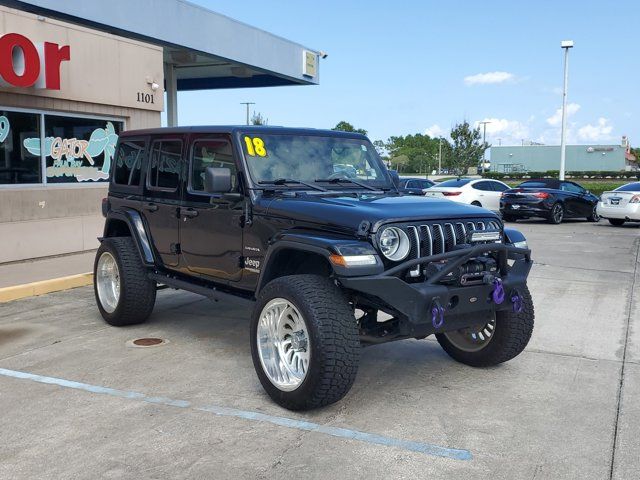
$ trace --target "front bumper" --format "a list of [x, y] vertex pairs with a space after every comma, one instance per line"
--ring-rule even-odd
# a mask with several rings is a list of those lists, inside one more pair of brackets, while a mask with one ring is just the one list
[[[411, 325], [407, 335], [417, 334], [424, 335], [443, 332], [473, 326], [495, 311], [513, 309], [512, 295], [517, 291], [521, 296], [526, 287], [527, 277], [532, 265], [530, 250], [498, 243], [485, 244], [445, 253], [411, 260], [377, 275], [361, 277], [343, 277], [339, 279], [343, 286], [357, 293], [372, 297], [390, 310], [399, 314], [401, 320], [406, 320]], [[493, 284], [485, 284], [469, 286], [447, 285], [438, 282], [448, 274], [470, 260], [488, 252], [497, 252], [499, 272], [495, 276], [500, 278], [505, 292], [505, 299], [499, 305], [492, 300]], [[422, 282], [408, 283], [396, 275], [413, 267], [447, 260], [447, 266], [437, 274]], [[437, 327], [433, 325], [432, 306], [436, 304], [444, 306], [444, 323]]]
[[605, 204], [602, 202], [598, 202], [597, 207], [597, 214], [606, 219], [616, 219], [634, 221], [640, 221], [640, 204], [636, 203], [632, 204], [629, 203], [623, 206], [612, 206]]

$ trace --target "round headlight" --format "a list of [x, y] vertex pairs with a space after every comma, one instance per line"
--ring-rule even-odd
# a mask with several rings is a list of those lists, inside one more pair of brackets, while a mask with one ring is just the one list
[[402, 230], [396, 227], [388, 227], [381, 232], [379, 240], [379, 246], [382, 253], [387, 259], [394, 261], [400, 261], [408, 256], [410, 249], [410, 242], [406, 233]]

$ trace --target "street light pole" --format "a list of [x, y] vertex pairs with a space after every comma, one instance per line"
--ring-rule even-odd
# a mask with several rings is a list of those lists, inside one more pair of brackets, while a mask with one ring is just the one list
[[442, 137], [440, 137], [439, 140], [439, 146], [438, 165], [438, 175], [441, 175], [441, 171], [442, 171], [441, 167], [442, 159]]
[[[492, 122], [488, 121], [484, 121], [479, 123], [484, 126], [483, 127], [483, 147], [485, 146], [486, 142], [486, 125]], [[481, 167], [480, 171], [481, 175], [484, 173], [484, 166], [486, 162], [486, 148], [483, 152], [483, 155]]]
[[241, 102], [241, 104], [246, 105], [246, 125], [250, 125], [249, 110], [250, 105], [255, 105], [255, 102]]
[[567, 119], [566, 114], [567, 99], [568, 79], [568, 69], [569, 49], [574, 47], [574, 42], [570, 40], [561, 41], [561, 48], [565, 49], [564, 60], [564, 79], [563, 92], [562, 115], [561, 140], [561, 152], [559, 176], [560, 181], [565, 179], [566, 142], [566, 123]]

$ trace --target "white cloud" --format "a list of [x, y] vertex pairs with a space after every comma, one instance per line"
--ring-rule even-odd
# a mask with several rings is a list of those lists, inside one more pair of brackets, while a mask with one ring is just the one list
[[580, 140], [593, 142], [609, 140], [612, 138], [611, 134], [613, 130], [613, 126], [610, 124], [610, 120], [603, 117], [599, 117], [596, 125], [588, 124], [578, 129], [578, 137]]
[[446, 133], [443, 128], [438, 125], [439, 124], [434, 124], [426, 129], [425, 131], [425, 135], [427, 135], [432, 138], [437, 138], [443, 136], [445, 136]]
[[[562, 118], [562, 108], [558, 108], [554, 114], [550, 117], [546, 119], [547, 123], [552, 126], [557, 126], [561, 124]], [[579, 111], [581, 107], [578, 103], [568, 103], [567, 106], [567, 118], [573, 115]]]
[[474, 128], [480, 128], [482, 134], [483, 128], [480, 122], [491, 122], [486, 124], [487, 143], [498, 144], [497, 140], [499, 137], [503, 144], [518, 143], [523, 139], [529, 138], [530, 132], [528, 124], [516, 120], [512, 120], [495, 118], [485, 118], [484, 120], [474, 122]]
[[515, 75], [511, 73], [502, 71], [494, 71], [496, 72], [479, 73], [474, 75], [468, 76], [464, 78], [464, 82], [467, 86], [489, 84], [497, 84], [515, 80]]

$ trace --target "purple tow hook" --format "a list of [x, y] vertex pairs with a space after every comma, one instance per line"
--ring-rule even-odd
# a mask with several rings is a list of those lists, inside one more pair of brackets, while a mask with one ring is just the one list
[[522, 311], [523, 307], [523, 300], [518, 290], [514, 290], [511, 294], [511, 299], [513, 306], [513, 310], [515, 313], [519, 313]]
[[494, 287], [492, 294], [492, 299], [494, 303], [498, 304], [502, 304], [505, 299], [505, 294], [501, 279], [496, 278], [493, 283]]
[[443, 326], [444, 322], [444, 314], [445, 310], [436, 299], [432, 304], [431, 310], [432, 316], [432, 323], [433, 327], [437, 329]]

